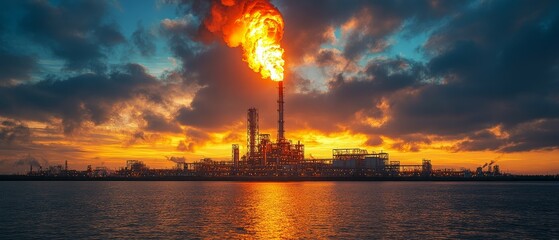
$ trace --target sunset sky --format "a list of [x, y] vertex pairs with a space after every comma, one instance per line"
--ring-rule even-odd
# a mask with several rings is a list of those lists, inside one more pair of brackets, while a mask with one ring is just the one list
[[[432, 160], [435, 168], [475, 168], [494, 159], [504, 172], [528, 174], [559, 174], [559, 1], [393, 1], [327, 1], [276, 0], [272, 2], [284, 16], [285, 28], [281, 44], [285, 51], [285, 126], [287, 139], [305, 143], [305, 158], [331, 158], [332, 148], [364, 148], [370, 151], [388, 151], [391, 159], [417, 165], [423, 158]], [[71, 169], [84, 169], [88, 165], [118, 169], [129, 159], [143, 160], [150, 168], [171, 168], [174, 164], [165, 157], [185, 157], [189, 163], [204, 158], [231, 160], [231, 144], [240, 144], [242, 153], [246, 152], [246, 110], [251, 107], [259, 108], [260, 131], [276, 138], [277, 112], [277, 84], [250, 69], [243, 59], [241, 48], [228, 47], [219, 36], [208, 31], [203, 23], [208, 14], [210, 1], [194, 0], [175, 1], [171, 0], [11, 1], [0, 1], [0, 173], [25, 172], [31, 164], [44, 166], [62, 164], [67, 160]]]

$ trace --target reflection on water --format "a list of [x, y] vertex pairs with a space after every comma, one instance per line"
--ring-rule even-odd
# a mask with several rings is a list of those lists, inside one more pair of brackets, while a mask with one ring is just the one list
[[559, 199], [559, 185], [555, 183], [441, 183], [419, 182], [304, 182], [282, 183], [218, 182], [0, 182], [0, 238], [16, 239], [25, 238], [99, 238], [181, 239], [185, 238], [206, 239], [242, 238], [257, 239], [292, 239], [296, 238], [319, 239], [415, 238], [559, 238], [559, 211], [556, 205]]
[[244, 222], [250, 222], [253, 224], [247, 224], [247, 233], [254, 233], [253, 236], [257, 238], [296, 238], [299, 236], [314, 236], [313, 231], [322, 233], [331, 231], [333, 229], [328, 229], [328, 225], [317, 220], [322, 219], [328, 219], [328, 215], [332, 208], [331, 194], [333, 183], [318, 183], [314, 184], [296, 183], [244, 183], [242, 187], [246, 189], [245, 193], [248, 197], [250, 211], [243, 218]]
[[293, 232], [295, 232], [293, 221], [294, 212], [291, 204], [281, 204], [284, 202], [291, 202], [288, 187], [277, 184], [257, 184], [257, 185], [248, 185], [249, 190], [253, 190], [255, 193], [250, 195], [254, 197], [248, 201], [254, 202], [253, 203], [254, 210], [249, 212], [244, 218], [245, 221], [254, 220], [253, 224], [248, 225], [248, 230], [251, 232], [255, 232], [256, 237], [261, 238], [269, 236], [279, 235], [288, 238], [293, 237]]

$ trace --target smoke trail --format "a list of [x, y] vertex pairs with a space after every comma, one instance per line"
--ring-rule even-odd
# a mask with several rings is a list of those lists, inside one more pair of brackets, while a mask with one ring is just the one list
[[[27, 155], [26, 157], [19, 159], [14, 162], [14, 166], [27, 166], [31, 165], [35, 167], [40, 167], [41, 165], [39, 161], [34, 157], [30, 155]], [[43, 162], [47, 162], [47, 160], [43, 158]]]

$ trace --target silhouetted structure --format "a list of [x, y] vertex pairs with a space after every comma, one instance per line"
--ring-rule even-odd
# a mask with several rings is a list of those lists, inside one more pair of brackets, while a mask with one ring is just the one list
[[70, 176], [103, 177], [111, 175], [122, 177], [192, 176], [199, 177], [248, 176], [280, 176], [303, 177], [468, 177], [500, 176], [501, 172], [498, 165], [494, 165], [495, 161], [477, 168], [475, 175], [465, 169], [458, 170], [452, 169], [433, 169], [431, 160], [423, 159], [421, 164], [403, 164], [399, 161], [390, 161], [388, 152], [376, 152], [358, 148], [341, 148], [332, 150], [332, 158], [324, 159], [304, 158], [304, 145], [298, 141], [295, 145], [285, 137], [284, 116], [283, 81], [278, 83], [278, 121], [277, 138], [275, 142], [270, 139], [270, 134], [259, 132], [259, 114], [257, 108], [249, 108], [247, 112], [247, 144], [246, 155], [241, 157], [239, 144], [232, 144], [231, 161], [215, 161], [209, 158], [204, 158], [199, 161], [187, 163], [183, 157], [167, 157], [167, 159], [176, 163], [176, 169], [150, 169], [144, 162], [137, 160], [126, 160], [126, 167], [113, 173], [102, 167], [97, 167], [94, 171], [90, 164], [85, 172], [69, 171], [67, 160], [63, 169], [61, 165], [49, 167], [47, 171], [43, 171], [41, 165], [38, 172], [33, 172], [32, 165], [28, 175], [37, 176]]

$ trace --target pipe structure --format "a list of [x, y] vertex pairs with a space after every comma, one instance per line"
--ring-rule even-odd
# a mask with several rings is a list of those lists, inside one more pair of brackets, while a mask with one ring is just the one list
[[259, 134], [258, 111], [256, 108], [249, 108], [247, 114], [247, 148], [248, 152], [247, 156], [251, 162], [254, 156], [255, 157], [258, 150], [258, 138]]
[[284, 113], [284, 109], [283, 90], [283, 81], [278, 81], [278, 102], [277, 100], [278, 106], [278, 134], [277, 141], [281, 143], [284, 139], [284, 121], [283, 117]]

